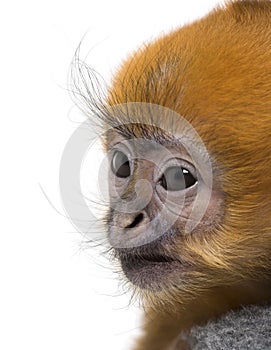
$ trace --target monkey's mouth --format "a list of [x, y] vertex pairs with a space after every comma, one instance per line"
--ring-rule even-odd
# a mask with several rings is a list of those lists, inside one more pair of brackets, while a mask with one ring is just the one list
[[177, 284], [186, 269], [186, 265], [182, 262], [166, 255], [158, 254], [135, 254], [127, 252], [118, 252], [118, 256], [124, 273], [129, 280], [136, 286], [142, 289], [154, 290], [158, 290], [166, 288], [171, 284]]

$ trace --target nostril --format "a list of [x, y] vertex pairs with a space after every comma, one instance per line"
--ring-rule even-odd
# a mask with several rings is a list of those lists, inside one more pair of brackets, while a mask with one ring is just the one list
[[124, 228], [129, 229], [130, 229], [135, 227], [139, 225], [142, 220], [143, 220], [144, 216], [141, 212], [140, 214], [138, 214], [132, 222], [132, 223], [128, 225]]

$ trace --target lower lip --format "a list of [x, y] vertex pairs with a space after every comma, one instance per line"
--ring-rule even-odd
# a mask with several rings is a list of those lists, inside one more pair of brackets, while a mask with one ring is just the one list
[[151, 261], [143, 259], [121, 259], [121, 263], [123, 271], [127, 278], [136, 286], [142, 289], [153, 290], [159, 290], [164, 289], [172, 284], [175, 284], [182, 279], [185, 269], [183, 264], [179, 261], [159, 262]]

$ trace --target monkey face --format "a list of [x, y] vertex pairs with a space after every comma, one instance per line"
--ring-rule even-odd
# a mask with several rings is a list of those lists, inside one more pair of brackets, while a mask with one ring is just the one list
[[[135, 286], [149, 290], [158, 290], [188, 283], [190, 276], [200, 272], [197, 268], [191, 254], [187, 248], [187, 242], [192, 236], [201, 237], [203, 233], [211, 232], [219, 222], [223, 214], [223, 196], [215, 181], [205, 181], [212, 179], [213, 171], [210, 160], [206, 161], [206, 155], [201, 148], [194, 149], [184, 137], [178, 139], [177, 135], [169, 135], [159, 128], [138, 123], [125, 125], [125, 130], [130, 132], [130, 137], [124, 136], [120, 129], [111, 129], [107, 135], [107, 145], [109, 157], [109, 183], [111, 207], [108, 217], [108, 236], [110, 242], [126, 276]], [[136, 137], [136, 131], [139, 127], [146, 137]]]

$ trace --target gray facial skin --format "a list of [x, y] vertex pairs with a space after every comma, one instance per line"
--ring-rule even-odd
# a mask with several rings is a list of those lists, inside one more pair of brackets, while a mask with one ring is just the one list
[[[182, 247], [189, 236], [212, 231], [220, 221], [223, 214], [223, 197], [218, 185], [214, 180], [212, 188], [207, 186], [201, 175], [201, 165], [194, 161], [184, 145], [177, 140], [170, 142], [165, 138], [161, 137], [155, 139], [126, 139], [120, 133], [111, 130], [107, 138], [107, 145], [109, 153], [109, 181], [111, 208], [108, 214], [108, 234], [110, 243], [114, 247], [115, 255], [120, 261], [124, 274], [135, 285], [142, 289], [157, 290], [171, 285], [183, 283], [191, 271], [195, 272], [191, 259], [186, 259], [186, 252], [182, 251]], [[198, 213], [203, 205], [207, 206], [205, 212], [198, 222]], [[193, 231], [189, 231], [187, 228], [191, 222], [195, 223]]]

